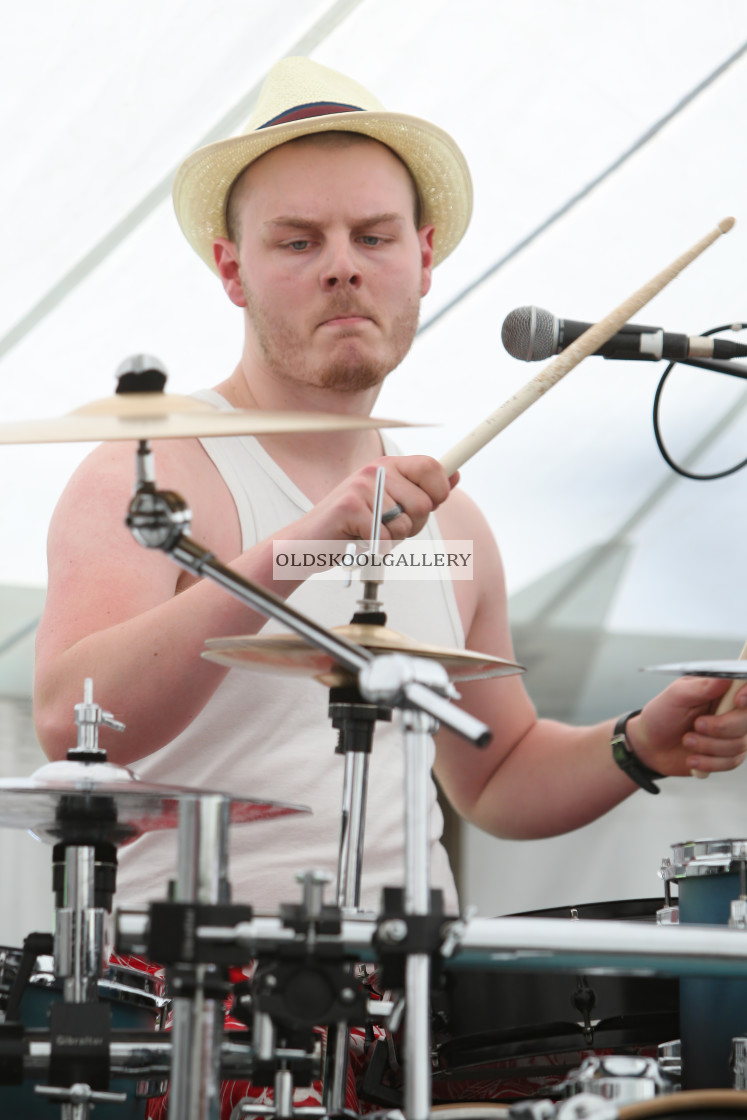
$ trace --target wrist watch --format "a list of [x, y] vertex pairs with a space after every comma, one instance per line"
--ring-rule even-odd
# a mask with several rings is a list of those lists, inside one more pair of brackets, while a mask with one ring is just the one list
[[635, 753], [626, 736], [626, 725], [630, 719], [640, 714], [641, 709], [629, 712], [619, 717], [615, 725], [610, 743], [613, 758], [618, 767], [632, 780], [643, 789], [652, 794], [659, 794], [660, 790], [653, 779], [661, 779], [665, 776], [645, 765]]

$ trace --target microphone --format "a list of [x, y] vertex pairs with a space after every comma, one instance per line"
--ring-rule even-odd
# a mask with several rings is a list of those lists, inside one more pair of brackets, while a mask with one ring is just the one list
[[[747, 345], [698, 335], [691, 336], [666, 332], [661, 328], [628, 323], [593, 354], [610, 359], [679, 361], [694, 357], [724, 359], [747, 355]], [[532, 361], [544, 360], [560, 352], [587, 330], [593, 324], [566, 319], [559, 319], [548, 311], [534, 306], [524, 306], [511, 311], [504, 320], [501, 333], [502, 342], [508, 353], [519, 360]]]

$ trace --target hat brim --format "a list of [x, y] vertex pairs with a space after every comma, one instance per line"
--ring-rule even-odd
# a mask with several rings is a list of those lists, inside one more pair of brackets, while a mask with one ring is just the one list
[[302, 136], [331, 131], [356, 132], [382, 142], [399, 156], [411, 172], [420, 196], [423, 225], [434, 225], [434, 264], [438, 264], [448, 256], [464, 235], [472, 213], [472, 182], [465, 158], [450, 136], [438, 127], [416, 117], [382, 111], [348, 111], [271, 126], [207, 145], [190, 155], [179, 168], [173, 184], [173, 200], [177, 219], [189, 243], [212, 270], [216, 271], [212, 246], [217, 237], [226, 237], [226, 205], [232, 185], [247, 166], [275, 147]]

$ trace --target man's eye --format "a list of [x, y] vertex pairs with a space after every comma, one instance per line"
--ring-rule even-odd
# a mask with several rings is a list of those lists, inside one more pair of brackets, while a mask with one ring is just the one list
[[308, 240], [299, 239], [288, 243], [288, 247], [295, 251], [302, 251], [308, 248], [309, 243]]
[[380, 244], [381, 238], [375, 235], [363, 235], [360, 240], [366, 245], [374, 246]]

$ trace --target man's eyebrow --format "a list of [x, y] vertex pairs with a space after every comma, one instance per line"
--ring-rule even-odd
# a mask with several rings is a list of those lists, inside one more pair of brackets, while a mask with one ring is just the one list
[[[286, 215], [270, 219], [263, 223], [264, 228], [271, 229], [275, 227], [287, 227], [295, 229], [303, 229], [316, 226], [318, 224], [314, 219], [291, 215]], [[392, 222], [400, 222], [404, 220], [404, 216], [398, 212], [387, 212], [365, 216], [354, 223], [356, 228]]]
[[387, 213], [377, 213], [364, 218], [355, 225], [366, 226], [380, 224], [384, 224], [390, 222], [400, 222], [404, 220], [404, 216], [398, 212], [391, 212]]

